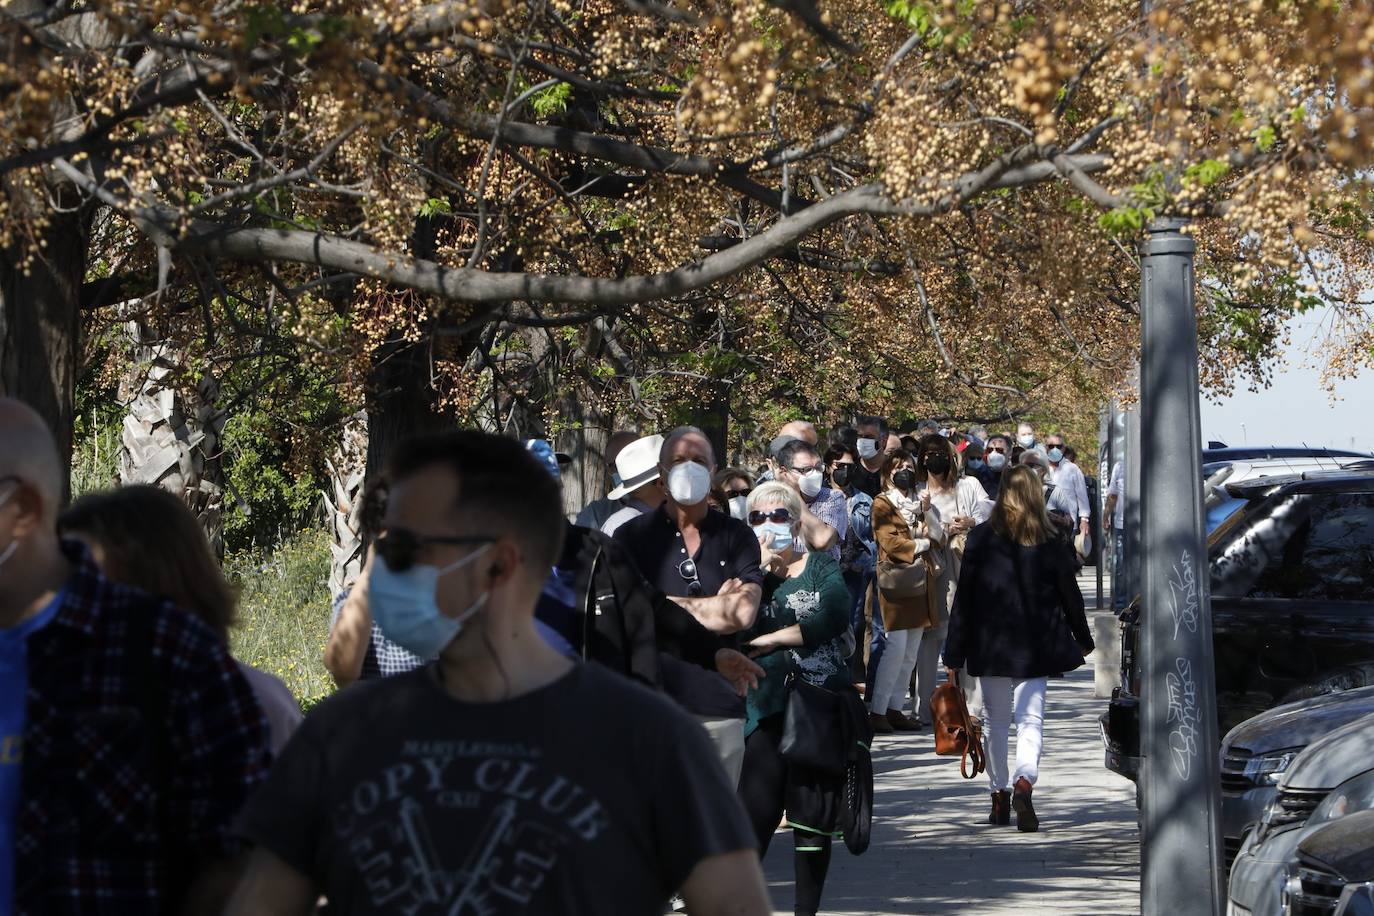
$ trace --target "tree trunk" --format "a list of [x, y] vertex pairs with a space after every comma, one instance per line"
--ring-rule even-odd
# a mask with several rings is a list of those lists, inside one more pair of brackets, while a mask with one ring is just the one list
[[221, 457], [222, 432], [228, 416], [215, 406], [220, 391], [216, 380], [208, 373], [200, 378], [194, 393], [187, 395], [176, 386], [180, 355], [175, 348], [138, 320], [127, 323], [133, 346], [132, 370], [120, 383], [120, 399], [129, 405], [121, 436], [121, 483], [158, 485], [181, 498], [198, 518], [216, 557], [223, 558], [223, 513], [224, 479]]
[[360, 573], [365, 549], [361, 515], [368, 450], [367, 412], [360, 411], [345, 422], [338, 450], [327, 462], [331, 490], [327, 495], [329, 519], [332, 533], [331, 552], [330, 591], [333, 596], [351, 586]]
[[560, 397], [559, 410], [562, 431], [554, 444], [556, 449], [567, 453], [573, 462], [562, 475], [564, 506], [565, 513], [573, 517], [588, 503], [604, 495], [609, 477], [605, 454], [612, 431], [613, 419], [594, 409], [587, 398], [574, 391]]
[[366, 477], [370, 479], [381, 471], [390, 452], [399, 443], [412, 436], [453, 429], [452, 421], [438, 414], [434, 407], [434, 398], [426, 341], [416, 344], [390, 341], [374, 355], [367, 411], [366, 462]]
[[[65, 481], [72, 451], [74, 395], [78, 363], [80, 327], [79, 296], [85, 272], [87, 223], [81, 214], [54, 214], [45, 236], [42, 257], [34, 260], [26, 276], [17, 250], [0, 250], [0, 395], [17, 398], [35, 409], [51, 428], [64, 469]], [[64, 497], [70, 484], [64, 484]]]

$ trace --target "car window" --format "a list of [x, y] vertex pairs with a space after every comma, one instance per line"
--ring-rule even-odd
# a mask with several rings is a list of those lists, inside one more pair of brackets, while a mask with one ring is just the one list
[[1374, 601], [1374, 493], [1321, 493], [1292, 495], [1277, 502], [1269, 513], [1254, 513], [1255, 518], [1218, 545], [1212, 565], [1212, 593], [1220, 597], [1237, 597], [1353, 601]]

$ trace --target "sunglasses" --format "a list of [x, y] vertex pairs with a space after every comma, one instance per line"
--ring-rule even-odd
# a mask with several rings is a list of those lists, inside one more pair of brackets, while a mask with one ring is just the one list
[[403, 572], [415, 565], [416, 556], [424, 547], [432, 545], [457, 546], [471, 546], [492, 543], [497, 539], [487, 536], [422, 536], [405, 529], [392, 528], [374, 542], [375, 551], [393, 572]]
[[997, 446], [991, 446], [986, 449], [986, 451], [991, 452], [998, 452], [996, 453], [1006, 454], [1006, 450], [1005, 447]]
[[752, 526], [759, 526], [766, 522], [781, 523], [789, 523], [792, 519], [790, 511], [782, 506], [767, 512], [756, 510], [748, 512], [748, 523]]
[[730, 498], [734, 498], [744, 496], [748, 496], [752, 491], [752, 487], [742, 487], [744, 488], [728, 489], [725, 490], [726, 495]]
[[677, 568], [679, 575], [688, 583], [687, 587], [688, 597], [698, 597], [703, 594], [704, 588], [699, 578], [697, 566], [693, 559], [689, 558], [682, 561]]
[[809, 466], [793, 466], [789, 468], [792, 472], [800, 475], [804, 475], [814, 471], [819, 471], [823, 470], [823, 466], [818, 464], [814, 464]]

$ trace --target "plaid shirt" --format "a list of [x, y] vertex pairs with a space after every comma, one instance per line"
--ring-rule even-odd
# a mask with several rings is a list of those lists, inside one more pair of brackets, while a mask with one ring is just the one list
[[845, 541], [849, 525], [849, 514], [847, 500], [843, 492], [828, 488], [822, 488], [814, 501], [807, 506], [817, 518], [837, 531], [837, 543], [825, 552], [837, 561], [841, 559], [841, 547]]
[[170, 913], [205, 860], [235, 853], [242, 848], [231, 831], [232, 820], [253, 789], [265, 778], [269, 762], [267, 722], [224, 644], [208, 626], [169, 604], [105, 580], [81, 545], [65, 541], [62, 549], [75, 566], [54, 619], [27, 640], [28, 683], [20, 798], [15, 827], [15, 914], [96, 915]]
[[[425, 664], [425, 660], [387, 638], [374, 620], [371, 626], [371, 635], [359, 679], [364, 680], [392, 676], [414, 670]], [[333, 600], [330, 626], [331, 632], [338, 621], [351, 590], [350, 585], [339, 592]]]

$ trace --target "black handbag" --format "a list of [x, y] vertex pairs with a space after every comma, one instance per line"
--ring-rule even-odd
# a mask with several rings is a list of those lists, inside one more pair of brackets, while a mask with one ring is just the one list
[[840, 694], [811, 684], [794, 672], [788, 676], [783, 732], [780, 744], [780, 754], [791, 764], [808, 767], [825, 773], [840, 774], [845, 771], [849, 756], [843, 719], [843, 699]]

